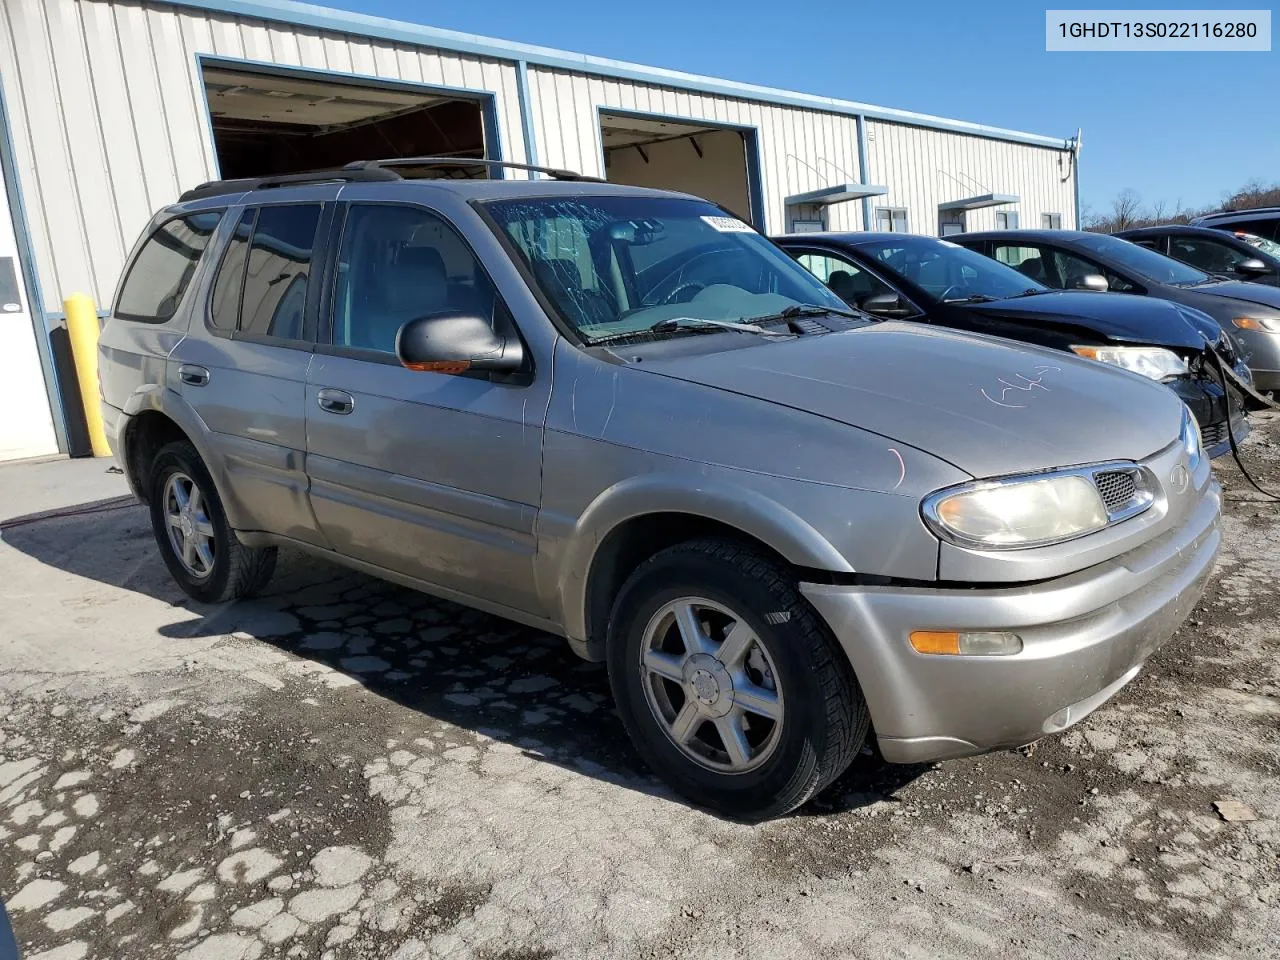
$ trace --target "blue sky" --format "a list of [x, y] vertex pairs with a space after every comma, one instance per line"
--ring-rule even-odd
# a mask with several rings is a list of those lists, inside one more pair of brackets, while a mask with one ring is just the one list
[[[411, 0], [328, 0], [326, 5], [506, 39], [1065, 137], [1084, 129], [1080, 192], [1085, 206], [1102, 211], [1123, 188], [1134, 188], [1145, 201], [1196, 207], [1218, 202], [1228, 192], [1250, 180], [1280, 181], [1280, 53], [1049, 53], [1044, 50], [1044, 5], [1015, 0], [886, 3], [857, 0], [805, 2], [658, 0], [622, 3], [605, 0], [491, 0], [462, 4], [425, 4]], [[1146, 4], [1129, 1], [1124, 8], [1212, 7], [1212, 2]], [[1265, 5], [1236, 3], [1237, 9]]]

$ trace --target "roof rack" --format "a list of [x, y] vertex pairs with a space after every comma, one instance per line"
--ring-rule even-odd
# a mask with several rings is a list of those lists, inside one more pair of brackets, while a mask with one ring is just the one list
[[1246, 208], [1220, 211], [1200, 216], [1193, 219], [1192, 223], [1200, 221], [1209, 220], [1225, 217], [1246, 216], [1258, 213], [1271, 213], [1280, 212], [1280, 206], [1260, 206], [1262, 207]]
[[403, 166], [413, 167], [434, 166], [447, 166], [460, 167], [475, 166], [498, 167], [545, 174], [553, 179], [568, 181], [605, 182], [599, 178], [581, 174], [574, 171], [492, 159], [424, 156], [357, 161], [344, 165], [343, 171], [362, 171], [385, 170], [390, 167]]
[[325, 170], [302, 173], [261, 177], [211, 181], [203, 183], [183, 193], [178, 202], [186, 202], [219, 195], [313, 183], [368, 181], [386, 181], [403, 179], [394, 171], [376, 167], [368, 169]]
[[354, 161], [339, 169], [324, 170], [302, 173], [204, 182], [180, 195], [179, 202], [187, 202], [214, 196], [313, 183], [390, 181], [406, 179], [391, 167], [409, 167], [470, 167], [477, 166], [509, 168], [544, 174], [556, 180], [594, 182], [605, 182], [599, 178], [584, 175], [571, 171], [512, 162], [477, 158], [422, 157]]

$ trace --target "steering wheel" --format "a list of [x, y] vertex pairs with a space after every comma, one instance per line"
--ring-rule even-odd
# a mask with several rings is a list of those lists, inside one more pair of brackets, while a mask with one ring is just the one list
[[[679, 284], [667, 295], [662, 299], [661, 304], [666, 305], [677, 303], [685, 303], [692, 299], [697, 293], [706, 288], [707, 284], [696, 281], [688, 281]], [[679, 295], [688, 290], [693, 290], [692, 296], [682, 299], [678, 299]]]

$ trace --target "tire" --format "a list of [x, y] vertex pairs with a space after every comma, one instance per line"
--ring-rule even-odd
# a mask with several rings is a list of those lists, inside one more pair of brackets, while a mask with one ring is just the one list
[[[716, 538], [691, 541], [665, 549], [641, 564], [625, 582], [614, 603], [606, 640], [610, 685], [626, 730], [646, 763], [678, 792], [695, 802], [743, 820], [765, 819], [792, 811], [829, 784], [848, 767], [866, 740], [870, 716], [850, 664], [826, 626], [799, 593], [792, 575], [783, 565], [750, 546]], [[705, 654], [691, 654], [685, 630], [691, 630]]]
[[[186, 441], [176, 441], [161, 448], [151, 463], [148, 485], [153, 532], [162, 557], [174, 580], [193, 599], [206, 603], [219, 603], [252, 595], [262, 590], [273, 575], [277, 557], [276, 547], [252, 548], [242, 545], [229, 525], [219, 496], [210, 474], [193, 445]], [[189, 554], [180, 547], [194, 537], [205, 549], [196, 546]], [[186, 511], [179, 504], [179, 491], [184, 491], [192, 510]], [[178, 522], [171, 523], [170, 516], [178, 518]]]

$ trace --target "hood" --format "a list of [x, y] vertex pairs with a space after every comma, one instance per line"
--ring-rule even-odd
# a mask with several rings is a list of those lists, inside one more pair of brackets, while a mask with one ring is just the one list
[[1069, 355], [993, 338], [972, 336], [919, 324], [887, 322], [847, 331], [694, 356], [644, 360], [646, 371], [794, 408], [867, 430], [939, 458], [978, 478], [1101, 461], [1142, 459], [1178, 439], [1183, 406], [1171, 390], [1134, 374]]
[[1070, 291], [1055, 291], [1032, 296], [968, 305], [964, 309], [995, 317], [1074, 326], [1091, 331], [1106, 339], [1183, 348], [1201, 349], [1204, 343], [1201, 332], [1215, 342], [1221, 334], [1220, 327], [1209, 318], [1189, 318], [1168, 301], [1134, 295]]
[[[1241, 281], [1229, 280], [1199, 288], [1182, 288], [1185, 293], [1207, 298], [1206, 303], [1217, 298], [1226, 298], [1260, 304], [1274, 311], [1280, 311], [1280, 288], [1264, 284]], [[1192, 298], [1186, 297], [1185, 302], [1192, 303]]]

